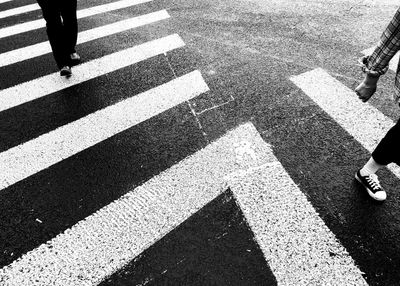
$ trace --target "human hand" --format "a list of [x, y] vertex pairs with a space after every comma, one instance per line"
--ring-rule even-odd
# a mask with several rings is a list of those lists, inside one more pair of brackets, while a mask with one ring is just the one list
[[377, 83], [379, 79], [379, 77], [373, 77], [368, 74], [367, 73], [363, 81], [356, 87], [355, 92], [357, 94], [358, 98], [364, 102], [367, 102], [372, 96], [376, 91], [377, 87]]

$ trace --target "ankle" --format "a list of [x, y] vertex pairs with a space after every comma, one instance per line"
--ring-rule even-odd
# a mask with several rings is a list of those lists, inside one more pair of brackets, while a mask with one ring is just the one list
[[380, 169], [383, 167], [384, 167], [384, 165], [377, 163], [372, 156], [371, 156], [369, 160], [367, 162], [360, 170], [361, 177], [362, 176], [367, 176], [373, 174], [374, 174]]
[[368, 176], [372, 174], [374, 173], [372, 173], [366, 169], [365, 168], [361, 168], [363, 169], [360, 169], [360, 175], [364, 177], [364, 176]]

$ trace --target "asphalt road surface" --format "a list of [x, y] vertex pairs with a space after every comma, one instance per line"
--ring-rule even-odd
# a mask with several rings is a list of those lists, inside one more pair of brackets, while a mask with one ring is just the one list
[[72, 68], [73, 76], [67, 79], [60, 77], [51, 53], [40, 9], [34, 0], [0, 0], [0, 285], [32, 286], [37, 285], [313, 285], [400, 285], [400, 220], [399, 167], [391, 166], [377, 173], [389, 196], [384, 203], [375, 203], [354, 179], [355, 172], [365, 163], [379, 140], [398, 118], [399, 108], [392, 102], [393, 82], [398, 56], [391, 63], [389, 72], [381, 79], [376, 95], [367, 103], [361, 103], [353, 91], [363, 77], [356, 60], [371, 50], [398, 7], [397, 1], [347, 0], [216, 0], [99, 0], [78, 1], [79, 32], [77, 50], [83, 59], [81, 64]]

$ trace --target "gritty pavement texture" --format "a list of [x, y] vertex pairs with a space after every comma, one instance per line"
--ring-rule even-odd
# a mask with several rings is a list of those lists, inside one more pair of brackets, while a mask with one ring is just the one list
[[354, 264], [353, 260], [328, 229], [302, 193], [290, 178], [280, 164], [268, 165], [233, 179], [230, 185], [253, 230], [279, 285], [368, 285], [363, 278], [361, 272]]
[[[271, 157], [265, 144], [252, 125], [244, 125], [175, 166], [130, 192], [126, 195], [87, 218], [46, 244], [43, 244], [38, 248], [0, 271], [0, 281], [5, 285], [27, 285], [31, 284], [40, 285], [76, 285], [82, 283], [89, 285], [94, 285], [127, 263], [182, 222], [190, 215], [218, 196], [224, 189], [227, 183], [224, 179], [225, 174], [230, 174], [270, 162]], [[243, 161], [235, 143], [246, 141], [252, 148], [257, 157], [252, 160]]]
[[[184, 46], [88, 81], [47, 95], [42, 98], [0, 112], [0, 147], [3, 152], [123, 100], [134, 96], [196, 70], [200, 72], [210, 90], [141, 123], [98, 144], [2, 190], [0, 205], [0, 260], [3, 267], [52, 240], [116, 200], [221, 138], [242, 124], [251, 122], [292, 180], [288, 190], [302, 191], [298, 201], [290, 203], [294, 196], [282, 196], [288, 200], [287, 210], [296, 209], [296, 203], [308, 204], [318, 215], [311, 211], [310, 221], [330, 231], [337, 242], [318, 245], [323, 250], [317, 264], [324, 268], [321, 257], [334, 262], [343, 257], [355, 264], [348, 276], [355, 285], [363, 285], [364, 281], [357, 276], [357, 267], [369, 285], [396, 285], [400, 279], [400, 245], [398, 236], [400, 225], [398, 178], [386, 169], [379, 172], [382, 183], [388, 191], [388, 200], [382, 204], [375, 204], [353, 178], [355, 172], [369, 158], [370, 150], [332, 116], [311, 99], [291, 78], [316, 69], [322, 69], [350, 93], [363, 77], [356, 63], [363, 51], [373, 47], [398, 6], [397, 1], [349, 0], [295, 0], [291, 1], [233, 0], [176, 0], [155, 0], [147, 3], [79, 19], [79, 30], [83, 31], [165, 9], [171, 15], [168, 19], [81, 44], [77, 47], [84, 64], [102, 57], [173, 34], [178, 34], [184, 42]], [[0, 86], [2, 90], [57, 72], [52, 55], [46, 54], [35, 58], [1, 67]], [[392, 102], [393, 70], [381, 79], [377, 93], [368, 103], [389, 120], [398, 120], [398, 109]], [[44, 28], [1, 39], [0, 53], [46, 41]], [[0, 28], [40, 19], [40, 10], [0, 19]], [[283, 265], [261, 262], [256, 256], [257, 269], [271, 269], [271, 279], [286, 284], [277, 269]], [[267, 188], [260, 180], [268, 180], [267, 171], [248, 173], [243, 182], [252, 181], [257, 190]], [[31, 0], [0, 2], [0, 11], [35, 2]], [[78, 1], [79, 10], [114, 1]], [[251, 225], [244, 209], [238, 202], [240, 220]], [[261, 243], [250, 243], [250, 248], [267, 255]], [[194, 209], [189, 214], [200, 213], [200, 217], [211, 212]], [[246, 238], [260, 235], [253, 230], [242, 236]], [[226, 189], [216, 191], [203, 206]], [[117, 273], [123, 281], [133, 274]], [[334, 246], [332, 253], [341, 255], [330, 255], [325, 246]], [[238, 152], [247, 156], [245, 143]], [[191, 261], [196, 261], [201, 254], [194, 252]], [[307, 254], [290, 247], [295, 255]], [[319, 285], [310, 275], [308, 283]], [[211, 162], [208, 171], [215, 167]], [[272, 192], [264, 195], [270, 198]]]

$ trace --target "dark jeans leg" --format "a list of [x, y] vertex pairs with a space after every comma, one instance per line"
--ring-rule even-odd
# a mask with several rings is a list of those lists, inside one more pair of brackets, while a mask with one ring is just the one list
[[[65, 48], [66, 48], [64, 27], [62, 22], [59, 2], [61, 1], [47, 0], [36, 0], [42, 9], [43, 17], [46, 22], [47, 33], [48, 37], [53, 53], [56, 62], [58, 67], [61, 68], [66, 65], [68, 65], [68, 54]], [[63, 1], [67, 0], [62, 0]]]
[[380, 142], [372, 154], [373, 159], [378, 163], [384, 165], [391, 163], [395, 163], [400, 166], [400, 118], [395, 125], [389, 130], [385, 136]]
[[77, 0], [61, 0], [60, 3], [61, 16], [62, 16], [64, 28], [66, 43], [66, 51], [70, 54], [75, 52], [75, 48], [77, 41], [78, 32], [77, 15]]

